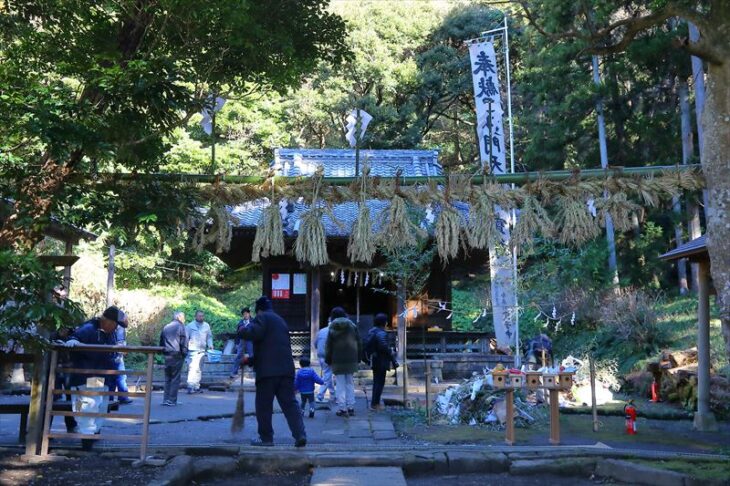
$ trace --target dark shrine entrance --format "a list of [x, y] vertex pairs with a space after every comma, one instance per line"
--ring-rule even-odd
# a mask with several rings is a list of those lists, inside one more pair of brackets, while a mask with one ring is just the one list
[[343, 307], [353, 321], [357, 323], [361, 331], [369, 329], [372, 325], [375, 315], [379, 313], [384, 313], [390, 318], [394, 315], [396, 307], [394, 294], [389, 284], [384, 283], [371, 282], [367, 285], [363, 285], [364, 281], [356, 283], [346, 281], [342, 283], [339, 271], [331, 270], [324, 272], [321, 284], [322, 299], [321, 303], [320, 326], [326, 326], [331, 309], [338, 306]]

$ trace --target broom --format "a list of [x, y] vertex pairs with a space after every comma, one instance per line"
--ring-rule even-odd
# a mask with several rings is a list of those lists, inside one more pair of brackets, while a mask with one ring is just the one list
[[241, 366], [241, 374], [240, 387], [237, 399], [236, 408], [232, 418], [231, 431], [233, 434], [240, 433], [244, 428], [244, 387], [243, 389], [245, 371], [243, 366]]

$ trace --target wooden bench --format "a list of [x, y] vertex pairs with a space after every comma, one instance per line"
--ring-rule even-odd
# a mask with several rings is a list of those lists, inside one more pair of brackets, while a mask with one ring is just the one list
[[[0, 403], [0, 415], [11, 415], [20, 414], [20, 419], [18, 439], [19, 443], [24, 444], [27, 429], [29, 410], [30, 406], [29, 401], [17, 401], [19, 402], [5, 403]], [[72, 406], [71, 402], [59, 400], [53, 403], [53, 411], [72, 411]], [[118, 401], [108, 403], [108, 407], [107, 413], [111, 411], [116, 411], [119, 409], [119, 405]]]

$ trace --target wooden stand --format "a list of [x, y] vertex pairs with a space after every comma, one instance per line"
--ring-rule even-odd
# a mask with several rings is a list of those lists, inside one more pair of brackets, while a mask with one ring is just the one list
[[559, 445], [560, 441], [559, 405], [559, 390], [555, 389], [549, 389], [550, 423], [550, 438], [549, 440], [552, 445]]
[[[142, 371], [126, 370], [109, 370], [62, 368], [58, 368], [67, 373], [89, 374], [97, 376], [111, 376], [115, 377], [119, 375], [138, 376], [145, 376], [145, 392], [131, 392], [91, 390], [75, 390], [55, 389], [55, 373], [58, 360], [58, 349], [65, 349], [54, 345], [51, 355], [51, 363], [43, 423], [43, 430], [40, 455], [44, 456], [48, 454], [50, 438], [75, 438], [93, 440], [107, 439], [140, 442], [140, 459], [144, 460], [146, 456], [149, 437], [149, 425], [151, 402], [154, 355], [164, 350], [160, 347], [122, 346], [92, 346], [78, 345], [72, 348], [64, 348], [70, 352], [77, 352], [122, 353], [139, 352], [147, 354], [146, 369]], [[92, 417], [105, 418], [109, 417], [142, 421], [142, 434], [136, 435], [111, 435], [72, 433], [53, 433], [50, 428], [50, 416]], [[144, 398], [144, 409], [143, 414], [131, 414], [102, 412], [56, 411], [52, 407], [54, 395], [104, 396], [133, 397]]]
[[507, 445], [513, 445], [515, 441], [514, 420], [514, 389], [507, 389], [505, 398], [506, 402], [506, 418], [505, 441]]

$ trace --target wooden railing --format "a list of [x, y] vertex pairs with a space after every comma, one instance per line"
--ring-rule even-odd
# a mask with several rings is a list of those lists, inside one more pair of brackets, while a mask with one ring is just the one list
[[[49, 438], [70, 438], [91, 440], [110, 439], [126, 441], [140, 441], [140, 459], [145, 460], [148, 445], [154, 354], [164, 351], [162, 347], [134, 346], [100, 346], [78, 345], [73, 347], [53, 346], [52, 350], [49, 380], [44, 415], [44, 424], [41, 448], [41, 455], [47, 455], [49, 446]], [[126, 370], [107, 370], [57, 367], [58, 363], [58, 354], [61, 350], [68, 352], [131, 353], [143, 353], [147, 355], [146, 369], [142, 371]], [[51, 433], [51, 416], [61, 416], [129, 419], [142, 421], [142, 433], [138, 435], [65, 433]], [[139, 397], [144, 397], [144, 409], [142, 414], [112, 413], [106, 411], [92, 412], [63, 411], [53, 410], [54, 395], [104, 396]], [[73, 374], [81, 374], [94, 377], [115, 376], [121, 375], [146, 377], [144, 392], [133, 392], [90, 390], [71, 390], [55, 388], [55, 371]]]
[[[490, 339], [494, 337], [492, 334], [484, 332], [464, 332], [452, 331], [424, 332], [421, 330], [413, 330], [409, 329], [407, 335], [407, 353], [408, 359], [422, 359], [424, 356], [430, 359], [440, 354], [469, 353], [489, 353], [489, 345]], [[393, 335], [392, 341], [395, 341], [395, 332], [388, 332]]]

